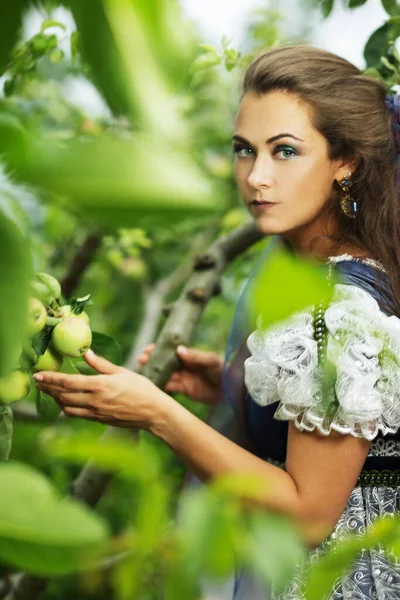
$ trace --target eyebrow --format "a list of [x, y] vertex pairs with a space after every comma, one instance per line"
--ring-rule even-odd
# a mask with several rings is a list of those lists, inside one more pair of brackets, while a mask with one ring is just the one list
[[[290, 137], [299, 141], [305, 142], [304, 141], [304, 140], [293, 135], [294, 134], [286, 133], [281, 133], [266, 140], [266, 143], [269, 144], [282, 138], [286, 137]], [[235, 134], [232, 138], [232, 141], [237, 141], [241, 142], [250, 146], [252, 145], [247, 139], [239, 135]]]

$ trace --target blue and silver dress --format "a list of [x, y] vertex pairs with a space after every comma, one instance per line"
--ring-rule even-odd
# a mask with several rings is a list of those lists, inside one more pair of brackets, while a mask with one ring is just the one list
[[[400, 469], [400, 356], [400, 319], [393, 313], [386, 276], [381, 263], [370, 259], [358, 260], [346, 254], [328, 260], [340, 282], [334, 285], [332, 299], [324, 314], [324, 324], [327, 335], [327, 357], [336, 367], [336, 381], [331, 398], [320, 396], [318, 356], [312, 309], [298, 312], [285, 321], [267, 329], [253, 329], [248, 319], [247, 302], [251, 293], [251, 277], [238, 302], [227, 345], [223, 373], [223, 391], [221, 402], [216, 405], [209, 419], [209, 424], [233, 441], [249, 449], [259, 457], [281, 468], [285, 468], [288, 422], [292, 420], [300, 430], [311, 431], [317, 429], [327, 436], [331, 430], [372, 440], [366, 464], [379, 463], [380, 457], [385, 457], [393, 469]], [[364, 531], [378, 516], [400, 514], [400, 485], [363, 485], [359, 479], [334, 529], [319, 547], [309, 553], [307, 560], [300, 566], [284, 592], [266, 591], [250, 573], [241, 572], [223, 586], [208, 586], [203, 595], [203, 600], [302, 600], [301, 583], [308, 564], [323, 555], [333, 542]], [[400, 564], [382, 549], [361, 551], [349, 571], [337, 580], [331, 593], [330, 600], [400, 600]], [[258, 261], [259, 266], [269, 252], [268, 247]]]

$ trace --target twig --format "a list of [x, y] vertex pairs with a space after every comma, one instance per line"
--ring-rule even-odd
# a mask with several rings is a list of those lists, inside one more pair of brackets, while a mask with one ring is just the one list
[[88, 235], [71, 262], [69, 270], [61, 283], [62, 293], [66, 298], [70, 298], [70, 297], [78, 286], [85, 271], [93, 259], [102, 241], [102, 234], [98, 233], [93, 233]]

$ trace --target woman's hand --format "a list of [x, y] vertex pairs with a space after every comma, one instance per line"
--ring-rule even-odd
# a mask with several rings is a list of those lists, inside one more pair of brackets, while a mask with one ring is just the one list
[[47, 371], [38, 372], [34, 377], [37, 382], [37, 387], [54, 398], [67, 416], [79, 417], [102, 422], [121, 427], [150, 429], [157, 416], [160, 404], [168, 398], [172, 401], [169, 397], [146, 377], [115, 365], [107, 360], [94, 354], [90, 349], [84, 356], [86, 362], [101, 374], [89, 376], [65, 374]]
[[[187, 348], [183, 346], [178, 346], [177, 350], [177, 354], [181, 360], [183, 368], [173, 373], [164, 388], [166, 392], [184, 394], [193, 400], [208, 404], [215, 404], [221, 393], [221, 378], [223, 361], [219, 356], [212, 352], [206, 352], [191, 348]], [[152, 352], [155, 348], [155, 344], [151, 344], [147, 346], [142, 354], [138, 359], [139, 365], [145, 365], [148, 361]]]

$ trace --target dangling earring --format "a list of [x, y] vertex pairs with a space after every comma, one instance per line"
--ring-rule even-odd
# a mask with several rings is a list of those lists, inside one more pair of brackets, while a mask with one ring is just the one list
[[341, 210], [347, 217], [351, 218], [355, 218], [359, 212], [357, 200], [351, 197], [349, 190], [353, 184], [351, 180], [351, 172], [349, 172], [345, 178], [338, 182], [339, 186], [340, 186], [342, 191], [342, 195], [340, 201]]

